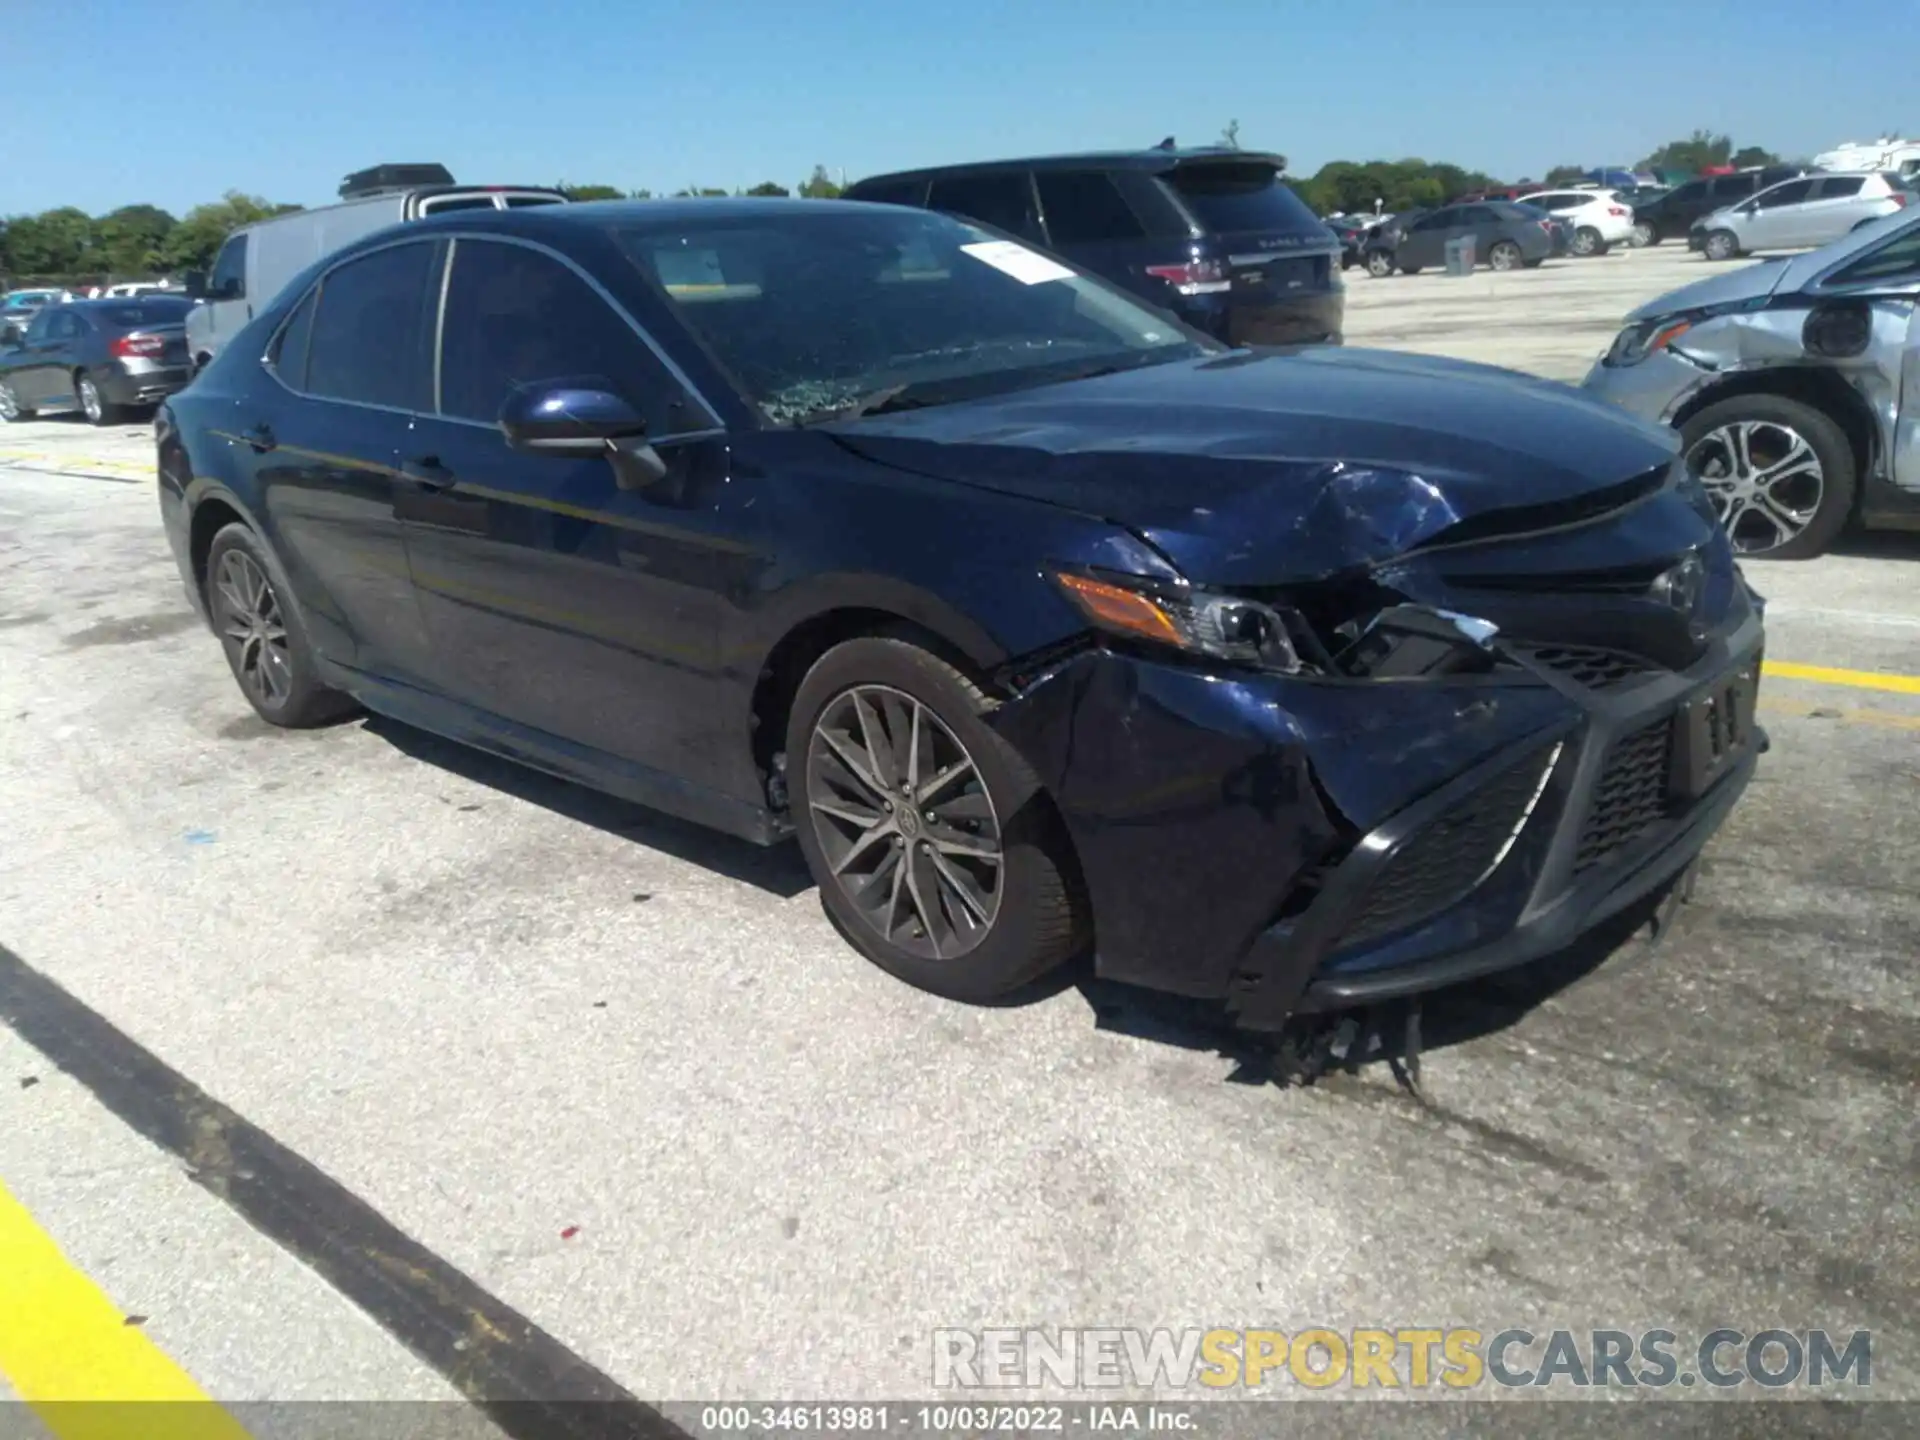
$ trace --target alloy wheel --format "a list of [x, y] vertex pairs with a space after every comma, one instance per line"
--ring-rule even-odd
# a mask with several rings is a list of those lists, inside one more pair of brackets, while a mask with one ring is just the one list
[[1493, 247], [1489, 254], [1489, 263], [1491, 268], [1498, 271], [1508, 271], [1516, 268], [1522, 258], [1519, 249], [1509, 242], [1501, 242]]
[[1388, 252], [1376, 249], [1368, 254], [1366, 264], [1369, 274], [1376, 278], [1383, 278], [1391, 274], [1394, 267], [1392, 255]]
[[219, 633], [230, 648], [241, 683], [258, 702], [272, 709], [284, 703], [292, 689], [292, 666], [284, 620], [273, 587], [259, 564], [243, 551], [234, 548], [221, 556], [215, 583]]
[[1716, 231], [1707, 238], [1705, 250], [1708, 259], [1716, 261], [1724, 261], [1734, 257], [1738, 249], [1737, 241], [1728, 232]]
[[1571, 245], [1572, 254], [1583, 257], [1591, 256], [1597, 248], [1598, 234], [1590, 228], [1583, 227], [1576, 230]]
[[840, 888], [865, 923], [888, 943], [921, 959], [952, 960], [975, 948], [990, 933], [1002, 901], [1005, 864], [1000, 821], [975, 759], [950, 728], [924, 703], [893, 687], [863, 684], [844, 691], [825, 706], [813, 728], [807, 755], [806, 797], [812, 825], [833, 884]]
[[1765, 420], [1730, 422], [1704, 434], [1689, 450], [1686, 462], [1699, 474], [1736, 552], [1756, 554], [1774, 550], [1796, 538], [1815, 520], [1825, 496], [1825, 473], [1818, 455], [1806, 438], [1789, 425]]
[[1655, 241], [1655, 234], [1653, 226], [1647, 222], [1637, 222], [1633, 227], [1629, 243], [1636, 248], [1642, 248], [1652, 245]]
[[96, 424], [100, 423], [103, 416], [103, 403], [101, 395], [95, 382], [89, 378], [82, 376], [78, 383], [78, 396], [84, 413], [89, 421]]

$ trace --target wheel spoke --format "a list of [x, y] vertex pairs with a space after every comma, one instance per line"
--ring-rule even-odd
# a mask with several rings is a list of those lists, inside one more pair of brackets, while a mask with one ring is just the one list
[[918, 804], [927, 805], [962, 777], [974, 773], [971, 759], [963, 754], [961, 758], [933, 775], [926, 783], [918, 788], [915, 797]]
[[985, 794], [977, 790], [970, 790], [930, 805], [930, 810], [939, 821], [951, 826], [961, 826], [969, 822], [991, 822], [993, 818], [992, 808]]
[[886, 788], [869, 769], [863, 752], [848, 738], [823, 726], [817, 733], [852, 778], [864, 787], [877, 805], [886, 793]]
[[887, 821], [884, 813], [876, 809], [839, 799], [816, 799], [811, 802], [814, 810], [853, 825], [862, 830]]
[[932, 875], [932, 866], [923, 859], [927, 852], [916, 850], [903, 862], [902, 867], [906, 872], [906, 887], [914, 912], [922, 927], [935, 959], [943, 958], [939, 931], [936, 921], [936, 912], [929, 904], [923, 892], [921, 878], [923, 870], [927, 873], [927, 889], [934, 889], [936, 882]]
[[913, 708], [908, 741], [908, 758], [904, 784], [917, 795], [921, 771], [922, 735], [922, 720], [926, 709], [916, 703]]
[[1001, 860], [1001, 849], [997, 844], [977, 836], [947, 830], [943, 827], [928, 826], [926, 832], [931, 843], [944, 855], [964, 857], [999, 864]]
[[871, 705], [859, 691], [852, 694], [852, 702], [866, 753], [868, 772], [874, 776], [881, 794], [890, 791], [898, 781], [892, 773], [891, 754], [879, 716], [875, 714]]
[[1757, 485], [1768, 486], [1792, 475], [1819, 468], [1818, 460], [1808, 442], [1796, 432], [1786, 431], [1791, 443], [1786, 454], [1758, 469], [1754, 477]]
[[989, 922], [990, 914], [984, 900], [976, 894], [971, 880], [936, 849], [931, 856], [933, 870], [947, 891], [958, 898], [966, 911], [982, 926]]
[[853, 863], [892, 833], [890, 822], [882, 822], [871, 827], [861, 833], [833, 867], [835, 875], [844, 874]]
[[1751, 440], [1754, 427], [1751, 423], [1743, 422], [1729, 427], [1729, 445], [1731, 453], [1733, 475], [1740, 480], [1750, 480], [1753, 472], [1753, 463], [1751, 457]]

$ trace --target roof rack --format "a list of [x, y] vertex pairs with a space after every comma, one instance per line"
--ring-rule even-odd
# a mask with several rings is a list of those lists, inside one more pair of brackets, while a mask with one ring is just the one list
[[400, 191], [419, 186], [452, 185], [455, 179], [443, 164], [381, 164], [350, 174], [343, 181], [337, 192], [342, 199], [357, 198]]

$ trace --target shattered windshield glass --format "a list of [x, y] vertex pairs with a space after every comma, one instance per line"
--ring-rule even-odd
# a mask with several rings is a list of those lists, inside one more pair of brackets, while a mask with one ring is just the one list
[[822, 206], [817, 213], [783, 207], [766, 215], [718, 214], [712, 219], [622, 229], [618, 240], [745, 395], [774, 423], [799, 424], [934, 404], [1192, 356], [1218, 348], [1193, 338], [1165, 317], [1037, 251], [933, 213], [892, 209], [856, 210]]

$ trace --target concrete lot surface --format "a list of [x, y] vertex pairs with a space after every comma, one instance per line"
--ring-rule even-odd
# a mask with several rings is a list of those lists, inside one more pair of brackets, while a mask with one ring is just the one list
[[[1475, 1327], [1873, 1331], [1873, 1393], [1920, 1399], [1920, 1229], [1915, 1204], [1920, 988], [1920, 692], [1773, 676], [1762, 690], [1773, 746], [1673, 934], [1447, 998], [1430, 1009], [1424, 1097], [1409, 1097], [1379, 1065], [1302, 1090], [1261, 1083], [1260, 1052], [1198, 1008], [1076, 977], [1027, 1005], [973, 1009], [912, 992], [856, 957], [829, 928], [794, 849], [761, 851], [562, 786], [377, 719], [286, 735], [256, 721], [184, 600], [158, 524], [146, 431], [51, 419], [0, 433], [0, 943], [639, 1397], [927, 1397], [937, 1327]], [[0, 1185], [185, 1374], [220, 1399], [447, 1396], [450, 1383], [0, 1026]], [[1672, 246], [1506, 276], [1351, 278], [1349, 341], [1455, 354], [1577, 380], [1633, 305], [1704, 271]], [[1749, 567], [1771, 606], [1769, 661], [1920, 676], [1920, 538], [1873, 537], [1818, 562]]]

